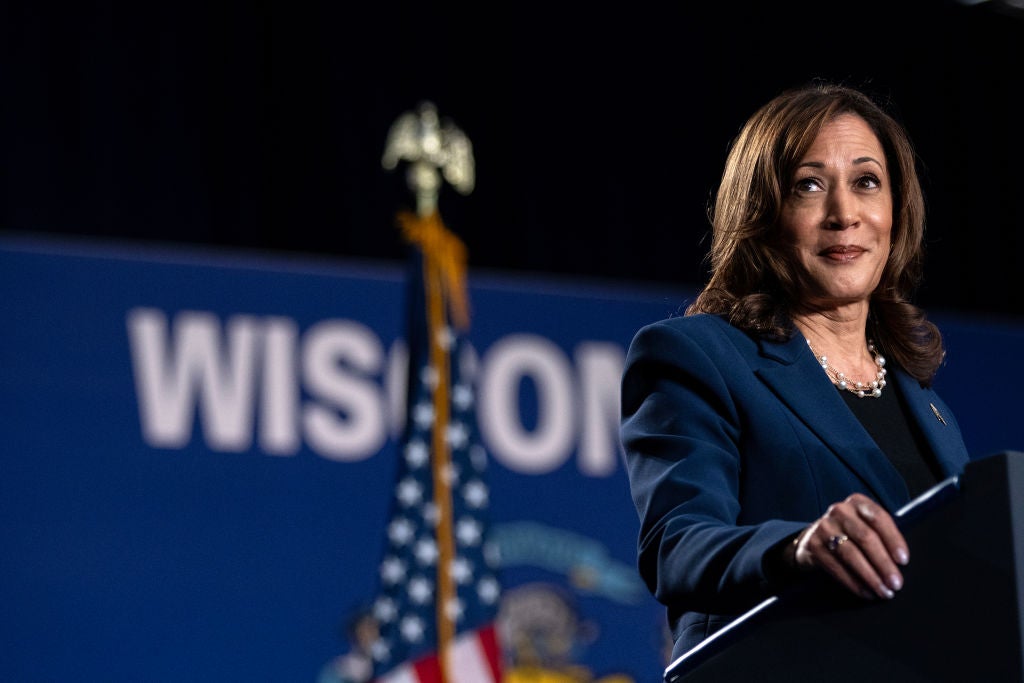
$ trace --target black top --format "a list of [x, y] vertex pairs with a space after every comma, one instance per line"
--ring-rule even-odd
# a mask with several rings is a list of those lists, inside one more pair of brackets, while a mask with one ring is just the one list
[[909, 419], [904, 399], [894, 381], [885, 386], [880, 397], [859, 397], [849, 391], [837, 388], [854, 414], [901, 475], [906, 483], [912, 500], [940, 481], [943, 477], [935, 457], [916, 423]]

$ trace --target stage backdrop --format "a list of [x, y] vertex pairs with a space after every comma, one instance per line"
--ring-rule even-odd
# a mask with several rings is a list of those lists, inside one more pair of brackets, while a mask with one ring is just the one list
[[[0, 566], [0, 594], [6, 615], [0, 624], [0, 680], [206, 681], [327, 681], [327, 664], [358, 648], [346, 626], [377, 596], [405, 407], [405, 272], [401, 266], [234, 252], [188, 251], [78, 242], [44, 243], [9, 234], [0, 238], [1, 408], [4, 419], [0, 511], [4, 549]], [[635, 574], [636, 515], [629, 498], [617, 437], [618, 384], [626, 347], [639, 325], [679, 312], [693, 292], [476, 273], [470, 255], [471, 353], [460, 361], [475, 366], [477, 427], [487, 456], [486, 497], [503, 596], [500, 621], [512, 661], [599, 680], [659, 681], [667, 650], [663, 615]], [[1015, 358], [1024, 341], [1024, 326], [932, 312], [946, 334], [950, 357], [937, 386], [956, 413], [975, 457], [1024, 444], [1016, 391], [1024, 384], [1024, 368]]]

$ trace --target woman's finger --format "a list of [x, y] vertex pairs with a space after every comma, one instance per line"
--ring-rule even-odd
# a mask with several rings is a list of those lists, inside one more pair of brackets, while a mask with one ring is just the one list
[[[859, 593], [864, 594], [864, 588], [870, 593], [864, 597], [878, 597], [890, 600], [902, 584], [901, 579], [893, 580], [894, 565], [889, 561], [890, 568], [886, 574], [885, 568], [881, 574], [875, 564], [880, 560], [875, 556], [880, 550], [882, 545], [875, 540], [875, 551], [868, 550], [855, 538], [846, 534], [839, 534], [829, 537], [825, 544], [825, 549], [844, 572], [850, 575], [856, 583]], [[836, 573], [838, 579], [840, 574]]]
[[865, 499], [852, 501], [858, 516], [873, 527], [884, 543], [890, 555], [897, 564], [906, 565], [909, 561], [909, 548], [903, 536], [892, 517], [888, 512], [869, 499], [862, 497]]
[[866, 597], [892, 598], [903, 586], [903, 578], [898, 566], [907, 562], [909, 555], [904, 538], [889, 513], [862, 494], [853, 494], [848, 498], [829, 507], [825, 514], [808, 528], [798, 541], [796, 555], [798, 565], [819, 567], [831, 575], [850, 590]]

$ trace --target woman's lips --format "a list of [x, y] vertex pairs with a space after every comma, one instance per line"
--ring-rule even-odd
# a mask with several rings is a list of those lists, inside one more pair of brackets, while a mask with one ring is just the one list
[[866, 251], [866, 250], [860, 247], [851, 245], [836, 245], [823, 250], [818, 254], [832, 260], [843, 262], [852, 260]]

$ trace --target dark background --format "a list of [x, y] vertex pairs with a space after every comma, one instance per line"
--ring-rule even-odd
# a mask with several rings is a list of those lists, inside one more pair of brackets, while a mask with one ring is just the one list
[[446, 186], [439, 204], [444, 221], [467, 242], [471, 268], [637, 283], [696, 285], [705, 277], [706, 215], [730, 140], [750, 112], [781, 89], [817, 77], [846, 81], [889, 101], [917, 144], [929, 210], [927, 278], [916, 299], [925, 307], [1011, 318], [1024, 315], [1024, 292], [1018, 283], [1024, 189], [1024, 136], [1018, 102], [1024, 56], [1024, 12], [1007, 2], [962, 3], [951, 0], [839, 3], [767, 2], [560, 4], [529, 1], [512, 3], [166, 2], [5, 2], [0, 10], [2, 165], [0, 169], [0, 227], [9, 232], [266, 250], [312, 256], [398, 261], [405, 255], [393, 214], [414, 204], [401, 171], [384, 171], [380, 158], [391, 122], [426, 98], [468, 135], [474, 146], [477, 188], [465, 198]]

